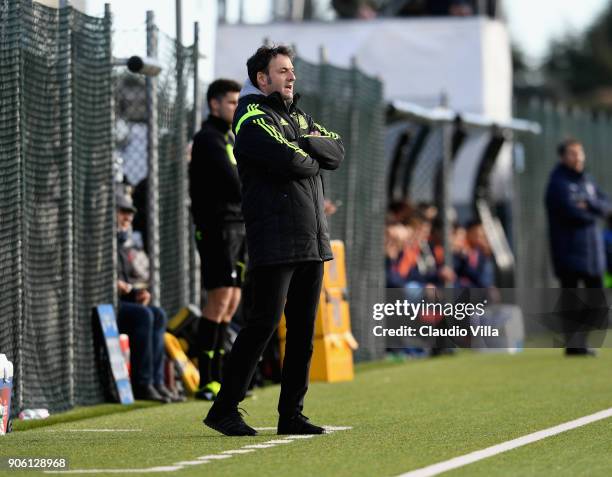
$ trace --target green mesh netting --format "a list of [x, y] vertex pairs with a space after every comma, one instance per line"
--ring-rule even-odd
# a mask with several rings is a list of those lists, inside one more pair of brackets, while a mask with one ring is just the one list
[[361, 73], [357, 68], [343, 69], [326, 64], [316, 65], [308, 63], [298, 58], [295, 62], [297, 80], [296, 89], [302, 96], [300, 107], [318, 122], [341, 135], [346, 149], [345, 161], [338, 170], [325, 175], [326, 198], [341, 203], [336, 214], [329, 218], [332, 239], [339, 239], [345, 242], [350, 307], [353, 332], [360, 345], [356, 355], [357, 359], [370, 359], [381, 356], [384, 351], [371, 334], [371, 316], [369, 308], [381, 295], [385, 285], [383, 240], [386, 199], [384, 147], [383, 141], [384, 109], [382, 83]]
[[94, 362], [90, 308], [99, 303], [112, 303], [114, 293], [112, 176], [110, 20], [88, 17], [70, 8], [53, 9], [25, 0], [1, 0], [0, 5], [0, 49], [1, 53], [0, 88], [0, 194], [2, 250], [0, 257], [1, 295], [0, 349], [16, 366], [14, 408], [45, 407], [53, 411], [66, 409], [76, 404], [90, 404], [103, 399]]

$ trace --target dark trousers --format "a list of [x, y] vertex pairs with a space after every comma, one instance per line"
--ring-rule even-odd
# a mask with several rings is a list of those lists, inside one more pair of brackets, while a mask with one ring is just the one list
[[303, 263], [259, 267], [249, 271], [244, 289], [244, 298], [245, 324], [235, 341], [224, 372], [224, 380], [220, 391], [215, 401], [214, 407], [219, 410], [228, 410], [236, 407], [239, 402], [243, 400], [263, 351], [276, 330], [284, 309], [287, 328], [286, 346], [281, 379], [281, 390], [278, 407], [279, 415], [291, 416], [302, 411], [304, 397], [307, 391], [310, 364], [313, 348], [314, 325], [321, 289], [323, 273], [323, 262], [305, 262]]
[[559, 278], [561, 286], [561, 288], [578, 288], [581, 281], [583, 283], [585, 288], [603, 288], [603, 278], [600, 276], [585, 275], [585, 274], [574, 272], [563, 272], [559, 274]]
[[164, 340], [167, 318], [165, 311], [159, 307], [145, 306], [132, 302], [120, 301], [118, 316], [118, 327], [120, 332], [128, 335], [130, 343], [131, 380], [134, 385], [143, 386], [153, 384], [161, 384], [164, 380], [164, 359], [165, 353]]
[[[562, 315], [565, 338], [565, 347], [571, 350], [582, 350], [587, 348], [589, 331], [598, 326], [599, 318], [597, 310], [589, 310], [589, 306], [596, 307], [601, 297], [598, 296], [597, 292], [588, 292], [583, 290], [582, 296], [578, 296], [576, 290], [562, 294], [561, 306], [563, 311]], [[578, 289], [582, 283], [586, 289], [603, 289], [603, 278], [599, 276], [587, 275], [580, 272], [560, 272], [558, 276], [560, 283], [562, 289]], [[583, 303], [587, 305], [586, 309], [583, 308]]]

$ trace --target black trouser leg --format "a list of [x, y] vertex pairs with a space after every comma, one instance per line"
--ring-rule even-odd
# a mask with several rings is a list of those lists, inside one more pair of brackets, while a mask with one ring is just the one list
[[277, 327], [281, 317], [295, 265], [262, 266], [249, 271], [244, 289], [244, 296], [245, 326], [241, 329], [229, 355], [224, 372], [224, 380], [220, 391], [212, 408], [221, 412], [236, 407], [238, 403], [244, 399], [258, 362], [263, 351]]
[[604, 287], [603, 281], [603, 277], [599, 276], [584, 276], [583, 278], [585, 286], [585, 288], [588, 288], [599, 289]]
[[561, 288], [566, 288], [570, 289], [577, 288], [578, 286], [578, 275], [574, 273], [568, 272], [559, 276], [560, 284], [561, 284]]
[[[597, 310], [589, 310], [590, 306], [598, 306], [595, 302], [596, 296], [584, 290], [582, 294], [575, 290], [579, 287], [579, 282], [583, 282], [586, 289], [598, 289], [603, 288], [603, 278], [599, 276], [584, 275], [580, 273], [570, 272], [566, 272], [559, 276], [560, 283], [562, 288], [575, 289], [567, 292], [562, 292], [562, 317], [566, 340], [566, 347], [569, 352], [580, 352], [586, 350], [589, 330], [593, 328], [596, 324], [598, 319], [597, 314]], [[587, 308], [583, 308], [586, 304]]]
[[282, 370], [281, 387], [278, 409], [280, 416], [292, 416], [302, 411], [304, 397], [308, 388], [310, 363], [313, 349], [314, 326], [321, 289], [323, 273], [323, 262], [307, 262], [297, 266], [291, 279], [285, 309], [287, 332], [285, 352]]
[[578, 282], [579, 278], [578, 274], [570, 272], [566, 272], [558, 276], [561, 288], [570, 290], [561, 292], [561, 311], [560, 315], [562, 320], [562, 326], [565, 337], [565, 346], [568, 353], [574, 352], [578, 352], [585, 347], [582, 337], [576, 333], [576, 314], [573, 309], [576, 305], [576, 300], [574, 296], [574, 289], [578, 288]]

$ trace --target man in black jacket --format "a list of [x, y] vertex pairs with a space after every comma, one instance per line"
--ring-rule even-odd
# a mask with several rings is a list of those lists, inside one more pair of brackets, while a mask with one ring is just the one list
[[227, 327], [240, 303], [242, 279], [245, 271], [245, 232], [241, 206], [240, 182], [233, 153], [234, 138], [231, 126], [241, 86], [233, 80], [219, 79], [210, 84], [207, 93], [207, 98], [210, 114], [193, 140], [192, 157], [189, 167], [191, 209], [195, 227], [196, 241], [202, 264], [201, 274], [203, 287], [207, 293], [207, 300], [203, 309], [198, 331], [200, 387], [194, 396], [199, 399], [213, 400], [219, 390], [222, 379], [223, 359]]
[[[612, 206], [606, 194], [602, 192], [591, 177], [584, 172], [586, 156], [581, 142], [575, 139], [567, 139], [559, 144], [557, 151], [560, 161], [551, 174], [546, 192], [545, 202], [548, 214], [550, 244], [554, 271], [560, 282], [561, 288], [574, 289], [582, 282], [586, 288], [599, 289], [603, 287], [603, 275], [605, 268], [605, 256], [602, 232], [597, 221], [612, 212]], [[592, 329], [598, 320], [592, 318], [592, 314], [570, 312], [563, 318], [566, 335], [566, 355], [590, 355], [595, 353], [587, 347], [585, 329]], [[562, 293], [562, 308], [566, 310], [574, 310], [578, 301], [572, 292]], [[590, 298], [598, 296], [594, 292]]]
[[242, 90], [233, 125], [236, 137], [235, 152], [240, 176], [249, 255], [249, 271], [245, 288], [245, 302], [246, 324], [234, 343], [221, 390], [203, 423], [225, 435], [255, 435], [256, 431], [244, 422], [236, 407], [244, 397], [262, 351], [275, 331], [284, 309], [287, 326], [286, 352], [282, 371], [278, 429], [278, 434], [321, 434], [325, 429], [310, 423], [302, 413], [304, 397], [307, 391], [315, 317], [321, 289], [324, 262], [333, 258], [330, 246], [328, 228], [324, 212], [323, 186], [320, 169], [337, 169], [344, 155], [344, 149], [339, 136], [316, 123], [297, 107], [297, 99], [294, 95], [295, 76], [291, 50], [284, 46], [260, 48], [247, 62], [248, 78]]

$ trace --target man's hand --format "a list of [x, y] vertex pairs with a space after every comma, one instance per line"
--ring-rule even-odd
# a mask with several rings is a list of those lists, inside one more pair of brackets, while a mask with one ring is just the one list
[[324, 199], [324, 212], [326, 216], [330, 216], [336, 213], [337, 209], [337, 207], [335, 203], [328, 199]]
[[298, 146], [317, 162], [321, 169], [332, 170], [337, 169], [344, 156], [344, 147], [339, 137], [325, 136], [321, 134], [319, 130], [311, 130], [308, 135], [298, 137]]
[[137, 290], [135, 300], [136, 298], [136, 302], [144, 306], [146, 306], [150, 303], [151, 297], [150, 293], [145, 289], [139, 289], [141, 290]]
[[117, 291], [120, 296], [123, 296], [129, 294], [132, 290], [132, 285], [124, 281], [118, 279], [117, 284]]

